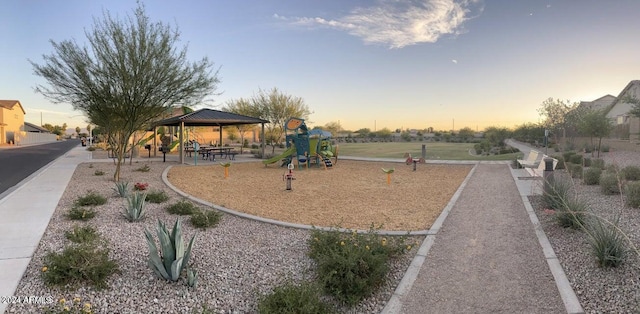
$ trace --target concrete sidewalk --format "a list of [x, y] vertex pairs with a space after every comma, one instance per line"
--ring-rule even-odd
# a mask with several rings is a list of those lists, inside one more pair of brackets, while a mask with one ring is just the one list
[[[78, 164], [90, 160], [91, 154], [85, 147], [78, 146], [39, 170], [19, 183], [15, 190], [0, 200], [0, 253], [0, 296], [12, 296], [34, 253], [54, 211], [69, 182]], [[0, 303], [0, 313], [4, 313], [7, 304]]]
[[441, 227], [428, 236], [415, 259], [422, 259], [422, 263], [412, 276], [411, 266], [383, 313], [568, 313], [578, 313], [582, 310], [560, 267], [552, 266], [549, 258], [556, 259], [549, 244], [542, 244], [541, 235], [546, 240], [531, 209], [524, 204], [530, 185], [523, 184], [512, 174], [509, 166], [480, 163], [476, 167], [465, 187]]

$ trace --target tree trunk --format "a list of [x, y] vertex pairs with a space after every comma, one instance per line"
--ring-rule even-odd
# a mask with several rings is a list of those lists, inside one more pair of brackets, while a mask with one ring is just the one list
[[597, 158], [600, 158], [600, 154], [601, 144], [602, 137], [600, 137], [599, 140], [598, 145], [598, 149]]

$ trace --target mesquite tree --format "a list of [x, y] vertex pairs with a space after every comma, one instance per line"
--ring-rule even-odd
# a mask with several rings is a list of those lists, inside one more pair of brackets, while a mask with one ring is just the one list
[[185, 46], [180, 49], [176, 48], [179, 38], [178, 30], [160, 22], [152, 23], [145, 13], [144, 6], [139, 5], [132, 16], [118, 20], [105, 11], [102, 20], [94, 19], [94, 29], [85, 31], [88, 46], [79, 46], [74, 39], [59, 42], [50, 41], [55, 51], [50, 55], [43, 55], [44, 63], [40, 64], [31, 61], [35, 74], [44, 78], [49, 85], [37, 85], [35, 90], [56, 103], [70, 103], [75, 109], [84, 113], [91, 123], [103, 128], [106, 132], [108, 142], [116, 158], [116, 168], [113, 179], [119, 181], [121, 165], [125, 155], [130, 149], [128, 144], [132, 135], [137, 131], [146, 129], [165, 112], [174, 106], [194, 104], [213, 94], [219, 82], [218, 74], [206, 57], [199, 61], [191, 63], [187, 59]]

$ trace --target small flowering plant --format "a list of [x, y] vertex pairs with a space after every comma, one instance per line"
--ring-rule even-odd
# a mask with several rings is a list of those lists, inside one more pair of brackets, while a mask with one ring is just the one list
[[74, 297], [72, 301], [69, 301], [64, 298], [59, 299], [57, 303], [55, 304], [53, 308], [48, 309], [45, 313], [49, 314], [68, 313], [78, 313], [76, 314], [87, 313], [85, 314], [93, 313], [92, 307], [90, 303], [86, 302], [83, 303], [79, 297]]
[[147, 190], [147, 189], [149, 185], [148, 183], [141, 183], [139, 182], [134, 184], [134, 190], [137, 191], [142, 191]]

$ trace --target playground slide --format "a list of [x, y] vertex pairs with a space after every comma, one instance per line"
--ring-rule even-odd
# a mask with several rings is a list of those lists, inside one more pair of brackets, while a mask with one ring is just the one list
[[291, 146], [291, 147], [284, 151], [282, 154], [263, 161], [262, 162], [266, 165], [274, 163], [283, 159], [295, 153], [296, 152], [296, 148], [293, 146]]

